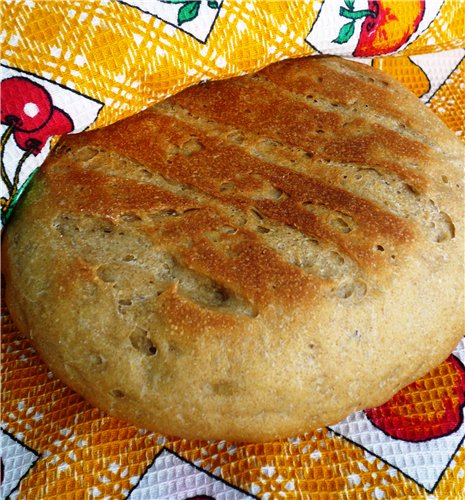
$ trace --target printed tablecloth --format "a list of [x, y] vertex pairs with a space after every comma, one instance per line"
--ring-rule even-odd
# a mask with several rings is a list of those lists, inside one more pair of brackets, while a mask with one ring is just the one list
[[[6, 222], [30, 176], [46, 157], [58, 135], [100, 127], [137, 112], [171, 94], [196, 83], [250, 72], [281, 59], [321, 53], [353, 57], [390, 73], [417, 94], [461, 139], [465, 140], [465, 2], [458, 0], [103, 0], [95, 1], [59, 0], [2, 1], [1, 6], [1, 196], [2, 222]], [[98, 411], [52, 375], [26, 339], [21, 338], [4, 306], [2, 310], [2, 362], [1, 497], [36, 499], [51, 498], [211, 499], [256, 498], [465, 498], [465, 426], [463, 422], [465, 398], [465, 345], [463, 341], [443, 364], [393, 398], [381, 408], [357, 413], [335, 426], [270, 443], [254, 444], [190, 441], [138, 429]]]

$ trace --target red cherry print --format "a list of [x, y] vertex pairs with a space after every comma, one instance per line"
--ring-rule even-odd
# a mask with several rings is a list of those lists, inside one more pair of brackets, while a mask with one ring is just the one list
[[397, 393], [391, 400], [379, 407], [366, 410], [365, 414], [374, 425], [393, 438], [413, 442], [419, 442], [441, 437], [450, 434], [458, 429], [462, 423], [463, 419], [462, 411], [465, 404], [465, 368], [459, 359], [451, 355], [446, 361], [426, 375]]
[[71, 118], [65, 112], [58, 108], [54, 107], [53, 108], [52, 116], [45, 126], [34, 132], [24, 132], [17, 130], [14, 131], [15, 140], [18, 146], [23, 150], [28, 151], [37, 156], [45, 145], [48, 139], [56, 135], [61, 135], [69, 133], [75, 128]]
[[26, 78], [20, 77], [14, 77], [4, 80], [0, 83], [1, 107], [1, 123], [10, 126], [14, 126], [15, 130], [20, 130], [26, 132], [31, 132], [36, 130], [43, 126], [50, 118], [52, 113], [52, 103], [51, 96], [45, 88], [34, 82]]

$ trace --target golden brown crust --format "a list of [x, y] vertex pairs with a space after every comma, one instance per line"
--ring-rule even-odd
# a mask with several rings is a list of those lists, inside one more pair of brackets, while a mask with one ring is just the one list
[[96, 405], [117, 416], [158, 431], [190, 437], [260, 440], [288, 435], [333, 423], [355, 410], [381, 404], [399, 389], [442, 361], [463, 333], [463, 172], [463, 145], [401, 85], [374, 69], [334, 58], [310, 58], [276, 63], [255, 75], [193, 87], [142, 113], [105, 129], [63, 139], [36, 177], [7, 230], [3, 247], [8, 303], [14, 318], [56, 374]]

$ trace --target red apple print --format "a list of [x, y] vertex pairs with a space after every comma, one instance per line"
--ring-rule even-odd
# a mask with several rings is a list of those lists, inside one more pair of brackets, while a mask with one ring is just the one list
[[357, 57], [371, 57], [396, 51], [406, 42], [417, 29], [425, 13], [425, 0], [368, 0], [368, 9], [355, 11], [354, 0], [344, 0], [345, 6], [340, 8], [339, 15], [349, 20], [342, 27], [337, 38], [333, 42], [340, 44], [346, 43], [354, 34], [357, 20], [363, 19], [360, 36], [353, 55]]
[[383, 53], [393, 52], [402, 46], [418, 28], [418, 26], [423, 17], [425, 10], [425, 0], [410, 0], [398, 3], [381, 0], [369, 0], [369, 9], [376, 14], [374, 18], [370, 16], [365, 19], [362, 25], [362, 29], [358, 44], [354, 52], [354, 56], [361, 57], [370, 57], [379, 54], [381, 49]]
[[21, 77], [14, 77], [4, 80], [0, 83], [1, 105], [1, 123], [5, 125], [11, 126], [18, 130], [26, 132], [31, 132], [36, 130], [43, 126], [50, 118], [52, 113], [52, 102], [50, 94], [41, 86], [28, 79]]
[[70, 117], [63, 111], [57, 107], [53, 107], [52, 115], [49, 121], [41, 128], [34, 132], [24, 132], [17, 130], [14, 131], [15, 140], [18, 146], [25, 151], [30, 151], [33, 155], [38, 155], [49, 138], [56, 135], [62, 135], [70, 132], [74, 129], [74, 125]]
[[397, 393], [391, 400], [379, 407], [366, 410], [365, 413], [371, 422], [385, 433], [393, 438], [414, 442], [419, 442], [441, 437], [449, 434], [457, 430], [463, 422], [462, 408], [465, 404], [465, 368], [458, 358], [451, 355], [445, 362], [425, 376]]

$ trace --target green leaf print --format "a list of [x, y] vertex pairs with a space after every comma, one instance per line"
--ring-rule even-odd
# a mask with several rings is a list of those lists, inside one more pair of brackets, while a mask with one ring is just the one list
[[338, 37], [332, 42], [335, 43], [341, 44], [345, 43], [353, 36], [355, 28], [355, 22], [353, 21], [342, 26], [342, 27], [339, 32]]
[[356, 0], [344, 0], [345, 4], [349, 10], [353, 10], [354, 8], [354, 1]]
[[182, 25], [183, 23], [191, 21], [197, 17], [199, 11], [200, 5], [200, 1], [191, 1], [193, 2], [186, 3], [179, 9], [178, 16], [178, 25]]
[[[194, 20], [198, 16], [201, 2], [201, 0], [159, 0], [160, 2], [168, 4], [182, 4], [178, 12], [177, 22], [180, 27], [184, 23]], [[207, 4], [209, 8], [214, 9], [219, 9], [220, 6], [217, 0], [207, 0]]]
[[175, 4], [185, 4], [187, 0], [158, 0], [161, 1], [162, 3]]

